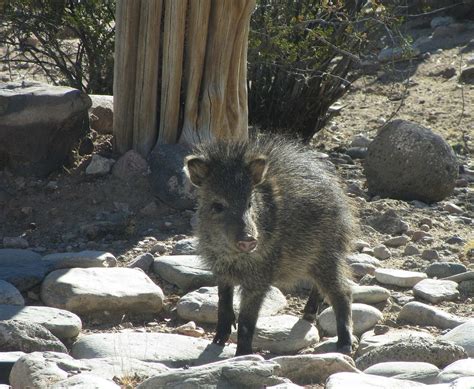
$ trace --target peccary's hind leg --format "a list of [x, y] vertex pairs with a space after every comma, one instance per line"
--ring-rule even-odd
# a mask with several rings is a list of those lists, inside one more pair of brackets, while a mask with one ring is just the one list
[[322, 298], [319, 292], [319, 291], [315, 285], [313, 285], [307, 302], [304, 309], [303, 319], [313, 323], [315, 321], [321, 302], [322, 304]]
[[259, 312], [264, 298], [269, 288], [264, 288], [256, 290], [252, 290], [241, 288], [241, 301], [238, 322], [238, 335], [236, 356], [243, 355], [252, 354], [252, 341]]
[[231, 328], [233, 324], [235, 327], [235, 315], [233, 309], [233, 286], [225, 284], [218, 284], [218, 318], [215, 337], [212, 342], [221, 345], [225, 345], [229, 338], [231, 333]]
[[331, 264], [335, 266], [331, 269], [321, 269], [316, 279], [320, 291], [329, 299], [334, 311], [336, 319], [336, 327], [338, 339], [337, 344], [337, 351], [347, 354], [352, 353], [352, 312], [351, 308], [352, 300], [352, 293], [351, 289], [341, 265], [336, 261]]

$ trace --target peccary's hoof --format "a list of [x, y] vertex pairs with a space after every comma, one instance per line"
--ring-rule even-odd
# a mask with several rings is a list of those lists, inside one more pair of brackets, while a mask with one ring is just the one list
[[316, 318], [316, 313], [304, 313], [303, 316], [303, 320], [305, 320], [311, 323], [315, 322]]
[[235, 356], [239, 356], [253, 354], [253, 353], [251, 348], [245, 348], [237, 346], [237, 348]]
[[223, 346], [224, 346], [227, 341], [229, 340], [230, 336], [230, 334], [216, 334], [213, 340], [213, 343]]
[[337, 347], [337, 352], [348, 355], [351, 355], [352, 353], [352, 345], [345, 345], [343, 346]]

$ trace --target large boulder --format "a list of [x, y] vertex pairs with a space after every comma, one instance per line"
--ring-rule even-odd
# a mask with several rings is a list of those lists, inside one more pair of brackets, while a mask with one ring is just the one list
[[149, 176], [151, 187], [153, 192], [158, 198], [169, 206], [180, 210], [187, 209], [194, 209], [196, 204], [196, 194], [191, 184], [187, 178], [183, 170], [184, 164], [184, 159], [190, 152], [189, 148], [180, 144], [170, 144], [166, 145], [158, 145], [152, 152], [149, 157], [149, 162], [151, 173]]
[[77, 142], [84, 137], [89, 129], [88, 109], [91, 105], [91, 99], [84, 93], [73, 88], [52, 86], [35, 82], [13, 82], [11, 83], [0, 83], [0, 169], [6, 167], [19, 174], [45, 176], [64, 165], [67, 161], [71, 151]]
[[442, 137], [434, 133], [429, 129], [412, 122], [401, 120], [394, 120], [386, 125], [369, 145], [367, 157], [365, 161], [364, 169], [368, 184], [369, 194], [405, 200], [418, 200], [429, 203], [440, 201], [452, 193], [458, 173], [458, 163], [452, 150]]

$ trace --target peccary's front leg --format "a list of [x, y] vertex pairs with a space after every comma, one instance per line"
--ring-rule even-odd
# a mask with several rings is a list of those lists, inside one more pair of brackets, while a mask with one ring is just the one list
[[231, 328], [233, 324], [235, 327], [235, 315], [233, 309], [233, 286], [225, 284], [218, 284], [218, 318], [215, 337], [212, 342], [221, 345], [225, 345], [229, 338], [231, 333]]
[[252, 341], [259, 312], [264, 298], [268, 289], [265, 289], [256, 291], [242, 288], [241, 293], [241, 301], [238, 322], [238, 335], [236, 356], [243, 355], [252, 354]]

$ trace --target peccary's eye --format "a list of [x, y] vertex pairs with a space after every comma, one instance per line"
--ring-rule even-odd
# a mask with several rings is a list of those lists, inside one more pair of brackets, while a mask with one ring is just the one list
[[225, 207], [224, 206], [222, 203], [214, 202], [211, 206], [212, 211], [216, 213], [219, 213], [223, 212]]

